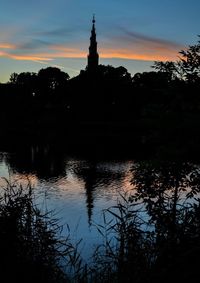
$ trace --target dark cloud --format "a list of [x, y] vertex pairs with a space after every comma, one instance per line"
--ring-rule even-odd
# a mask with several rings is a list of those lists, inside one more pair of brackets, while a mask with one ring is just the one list
[[153, 46], [157, 46], [161, 48], [162, 48], [163, 45], [164, 48], [181, 49], [184, 47], [182, 45], [176, 42], [159, 38], [148, 36], [140, 33], [134, 32], [136, 31], [131, 31], [123, 27], [118, 27], [118, 35], [116, 35], [113, 37], [111, 37], [111, 41], [113, 39], [120, 40], [125, 43], [129, 43], [141, 45]]
[[71, 35], [72, 31], [73, 31], [72, 29], [62, 28], [58, 28], [56, 29], [48, 30], [35, 32], [36, 35], [44, 36], [57, 37], [61, 37]]
[[48, 47], [49, 46], [53, 44], [50, 42], [49, 42], [42, 40], [38, 39], [34, 39], [28, 42], [23, 43], [19, 45], [18, 44], [18, 49], [25, 51], [26, 50], [34, 50], [40, 48]]

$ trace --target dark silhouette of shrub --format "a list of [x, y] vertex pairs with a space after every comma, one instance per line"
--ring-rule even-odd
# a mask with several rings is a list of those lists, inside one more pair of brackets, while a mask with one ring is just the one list
[[1, 282], [66, 282], [66, 276], [63, 271], [62, 268], [61, 260], [64, 255], [64, 241], [58, 239], [58, 233], [60, 228], [56, 220], [51, 219], [49, 214], [44, 214], [33, 204], [33, 196], [30, 184], [26, 189], [21, 186], [17, 186], [7, 183], [7, 187], [5, 188], [0, 200], [0, 260]]

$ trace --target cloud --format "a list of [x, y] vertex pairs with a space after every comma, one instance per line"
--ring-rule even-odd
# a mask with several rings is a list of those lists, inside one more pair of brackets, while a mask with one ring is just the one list
[[0, 43], [0, 49], [14, 49], [15, 47], [16, 46], [10, 43]]
[[110, 57], [110, 56], [119, 58], [130, 59], [142, 60], [153, 61], [160, 60], [165, 61], [169, 60], [173, 61], [177, 59], [177, 55], [180, 50], [184, 49], [184, 46], [178, 43], [168, 40], [148, 36], [128, 30], [123, 28], [118, 28], [118, 34], [110, 37], [104, 45], [108, 47], [106, 49], [102, 48], [103, 52], [103, 56]]
[[55, 29], [43, 31], [34, 32], [33, 35], [40, 36], [55, 37], [61, 37], [70, 35], [70, 34], [75, 31], [69, 28], [59, 28]]
[[34, 54], [28, 53], [30, 54], [17, 54], [21, 52], [21, 50], [19, 47], [19, 45], [16, 45], [8, 43], [0, 43], [0, 57], [11, 58], [9, 59], [20, 60], [36, 61], [34, 62], [41, 61], [51, 61], [52, 59], [46, 56], [48, 54], [40, 54], [38, 53]]
[[3, 57], [16, 60], [29, 61], [41, 62], [42, 61], [49, 61], [53, 60], [52, 58], [48, 58], [48, 57], [41, 55], [43, 56], [33, 54], [25, 55], [21, 55], [13, 54], [6, 52], [4, 52], [0, 51], [0, 57]]
[[124, 28], [121, 28], [121, 37], [123, 37], [128, 41], [141, 44], [142, 43], [149, 44], [154, 46], [158, 45], [159, 46], [163, 46], [176, 47], [174, 48], [180, 47], [180, 44], [177, 43], [172, 41], [159, 38], [157, 38], [149, 36], [132, 31], [128, 30]]
[[33, 40], [19, 44], [18, 43], [17, 49], [19, 52], [23, 52], [27, 50], [29, 51], [30, 50], [36, 50], [41, 48], [45, 48], [53, 44], [51, 43], [43, 40], [37, 39], [33, 39]]
[[[148, 36], [131, 31], [119, 27], [117, 35], [111, 35], [109, 39], [105, 39], [103, 46], [99, 47], [100, 58], [113, 58], [133, 60], [152, 61], [172, 61], [177, 59], [178, 50], [179, 51], [185, 47], [175, 42]], [[33, 39], [29, 41], [16, 44], [14, 44], [7, 42], [0, 43], [0, 56], [16, 60], [40, 62], [49, 62], [57, 59], [72, 58], [87, 58], [88, 49], [86, 47], [87, 42], [79, 42], [79, 44], [74, 43], [56, 44], [52, 42], [41, 39]], [[62, 28], [59, 33], [62, 34]]]
[[101, 49], [101, 57], [104, 58], [112, 58], [127, 59], [132, 60], [151, 61], [175, 61], [177, 58], [177, 51], [171, 52], [171, 50], [161, 48], [160, 51], [158, 48], [153, 50], [135, 50], [130, 47], [125, 47], [127, 48], [105, 48]]
[[[13, 45], [6, 43], [2, 44], [0, 44], [0, 57], [4, 57], [16, 60], [30, 61], [39, 62], [39, 63], [44, 62], [51, 61], [55, 59], [62, 58], [83, 58], [87, 55], [86, 52], [81, 51], [79, 48], [68, 47], [64, 46], [56, 46], [52, 45], [46, 50], [42, 52], [39, 52], [36, 48], [36, 51], [33, 47], [32, 43], [30, 43], [30, 47], [28, 44], [29, 52], [24, 52], [24, 48], [27, 46], [22, 44], [23, 45]], [[33, 51], [35, 52], [30, 52]]]

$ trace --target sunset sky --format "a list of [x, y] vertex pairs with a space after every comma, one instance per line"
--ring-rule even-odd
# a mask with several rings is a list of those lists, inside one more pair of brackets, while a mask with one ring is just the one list
[[49, 66], [57, 66], [67, 73], [72, 77], [78, 74], [80, 70], [85, 68], [87, 63], [86, 58], [88, 50], [92, 16], [94, 12], [96, 16], [96, 22], [98, 49], [100, 56], [100, 63], [126, 67], [132, 74], [149, 70], [154, 60], [176, 60], [179, 51], [189, 45], [197, 42], [197, 36], [200, 32], [200, 0], [194, 0], [105, 0], [28, 0], [1, 0], [0, 7], [0, 82], [7, 82], [11, 73], [25, 71], [36, 72], [40, 69]]

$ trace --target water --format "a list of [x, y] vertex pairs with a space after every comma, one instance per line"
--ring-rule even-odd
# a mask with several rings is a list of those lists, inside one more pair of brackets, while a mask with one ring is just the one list
[[[151, 275], [151, 267], [157, 278], [163, 278], [163, 272], [157, 274], [157, 266], [171, 275], [170, 270], [183, 270], [178, 267], [183, 265], [183, 260], [179, 261], [183, 256], [186, 269], [191, 274], [195, 270], [199, 257], [198, 253], [200, 224], [199, 218], [200, 204], [200, 166], [191, 162], [155, 160], [118, 160], [98, 158], [88, 155], [89, 157], [71, 156], [60, 148], [54, 147], [31, 146], [8, 152], [0, 152], [0, 188], [4, 186], [6, 182], [5, 178], [11, 182], [21, 183], [24, 187], [30, 182], [34, 190], [35, 201], [43, 211], [52, 211], [63, 227], [62, 235], [66, 236], [68, 232], [68, 224], [70, 228], [70, 239], [75, 243], [82, 239], [79, 249], [82, 257], [88, 265], [96, 264], [101, 268], [101, 263], [93, 262], [91, 257], [97, 245], [102, 244], [102, 238], [94, 224], [103, 224], [102, 211], [107, 208], [115, 205], [121, 194], [127, 193], [131, 194], [133, 202], [127, 204], [132, 205], [129, 213], [125, 212], [125, 217], [114, 228], [118, 228], [118, 234], [111, 243], [111, 249], [115, 250], [117, 244], [119, 255], [117, 265], [121, 260], [121, 248], [123, 247], [124, 255], [122, 259], [129, 258], [126, 270], [130, 276], [137, 276], [146, 272]], [[113, 261], [113, 271], [117, 266], [111, 255], [105, 259]], [[134, 266], [135, 262], [141, 264], [140, 268], [130, 269], [130, 266]], [[150, 265], [150, 270], [146, 262], [141, 254], [147, 258]], [[73, 272], [66, 267], [66, 271], [73, 276]], [[116, 230], [112, 229], [112, 235], [116, 236]], [[108, 256], [102, 248], [103, 256]], [[134, 212], [137, 207], [137, 213]]]
[[71, 156], [58, 147], [40, 146], [28, 146], [12, 152], [0, 152], [0, 187], [5, 186], [5, 178], [12, 183], [16, 182], [25, 186], [30, 182], [34, 189], [35, 203], [44, 211], [52, 211], [52, 215], [58, 219], [63, 228], [62, 235], [65, 236], [68, 232], [68, 227], [70, 227], [71, 240], [75, 243], [82, 238], [81, 254], [88, 260], [95, 246], [102, 242], [100, 234], [96, 228], [96, 224], [103, 224], [103, 219], [102, 214], [104, 210], [115, 205], [121, 194], [128, 193], [133, 195], [137, 192], [136, 198], [145, 208], [142, 217], [150, 220], [151, 216], [160, 226], [164, 217], [173, 215], [172, 220], [179, 217], [179, 209], [183, 208], [187, 210], [187, 203], [194, 203], [195, 198], [200, 197], [200, 166], [187, 162], [161, 162], [125, 160], [106, 160], [102, 158], [88, 155], [90, 158], [75, 156]]
[[16, 182], [25, 186], [30, 182], [34, 189], [35, 201], [42, 210], [52, 211], [52, 215], [59, 219], [59, 224], [64, 225], [63, 234], [67, 232], [67, 224], [70, 228], [71, 238], [75, 242], [82, 238], [82, 244], [83, 253], [86, 257], [90, 256], [92, 249], [100, 240], [100, 235], [95, 226], [102, 223], [102, 211], [116, 204], [116, 200], [120, 198], [120, 193], [128, 192], [132, 190], [131, 179], [132, 177], [131, 168], [134, 162], [129, 160], [121, 161], [96, 161], [77, 158], [51, 152], [48, 148], [42, 149], [38, 147], [31, 147], [28, 151], [11, 153], [0, 153], [0, 185], [2, 188], [5, 184], [5, 178], [12, 182]]

